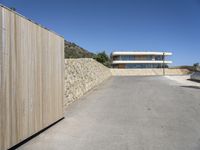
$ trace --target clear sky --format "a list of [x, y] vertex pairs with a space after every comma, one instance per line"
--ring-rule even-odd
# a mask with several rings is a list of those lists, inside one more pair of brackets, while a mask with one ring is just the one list
[[1, 3], [9, 7], [15, 7], [19, 13], [41, 24], [65, 37], [66, 40], [77, 43], [80, 46], [88, 50], [96, 53], [105, 50], [108, 54], [115, 50], [120, 50], [127, 51], [131, 50], [144, 51], [168, 51], [173, 52], [173, 57], [171, 57], [174, 63], [173, 65], [189, 65], [200, 61], [200, 0], [0, 0]]

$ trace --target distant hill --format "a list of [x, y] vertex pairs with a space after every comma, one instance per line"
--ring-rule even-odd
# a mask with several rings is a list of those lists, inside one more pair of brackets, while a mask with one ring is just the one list
[[88, 51], [82, 48], [74, 43], [66, 41], [65, 42], [65, 58], [91, 58], [95, 57], [95, 54]]

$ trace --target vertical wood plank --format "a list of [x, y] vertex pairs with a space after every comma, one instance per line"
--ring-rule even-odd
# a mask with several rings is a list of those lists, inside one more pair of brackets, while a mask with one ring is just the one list
[[41, 27], [8, 9], [0, 7], [0, 82], [0, 149], [4, 150], [11, 147], [25, 139], [63, 117], [64, 81], [64, 39], [61, 37]]

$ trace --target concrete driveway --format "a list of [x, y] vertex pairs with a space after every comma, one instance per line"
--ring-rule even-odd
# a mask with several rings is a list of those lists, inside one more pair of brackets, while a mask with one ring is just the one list
[[66, 112], [66, 118], [51, 128], [18, 149], [33, 150], [200, 150], [200, 89], [190, 86], [185, 86], [163, 77], [113, 77], [105, 82], [101, 85], [90, 92], [81, 99], [70, 106]]

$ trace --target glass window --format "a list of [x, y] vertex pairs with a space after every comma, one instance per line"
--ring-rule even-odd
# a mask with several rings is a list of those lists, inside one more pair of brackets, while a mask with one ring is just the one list
[[134, 58], [135, 57], [131, 56], [126, 55], [128, 56], [124, 55], [122, 56], [120, 56], [120, 60], [134, 60]]
[[155, 60], [162, 60], [162, 56], [157, 56], [156, 55]]

